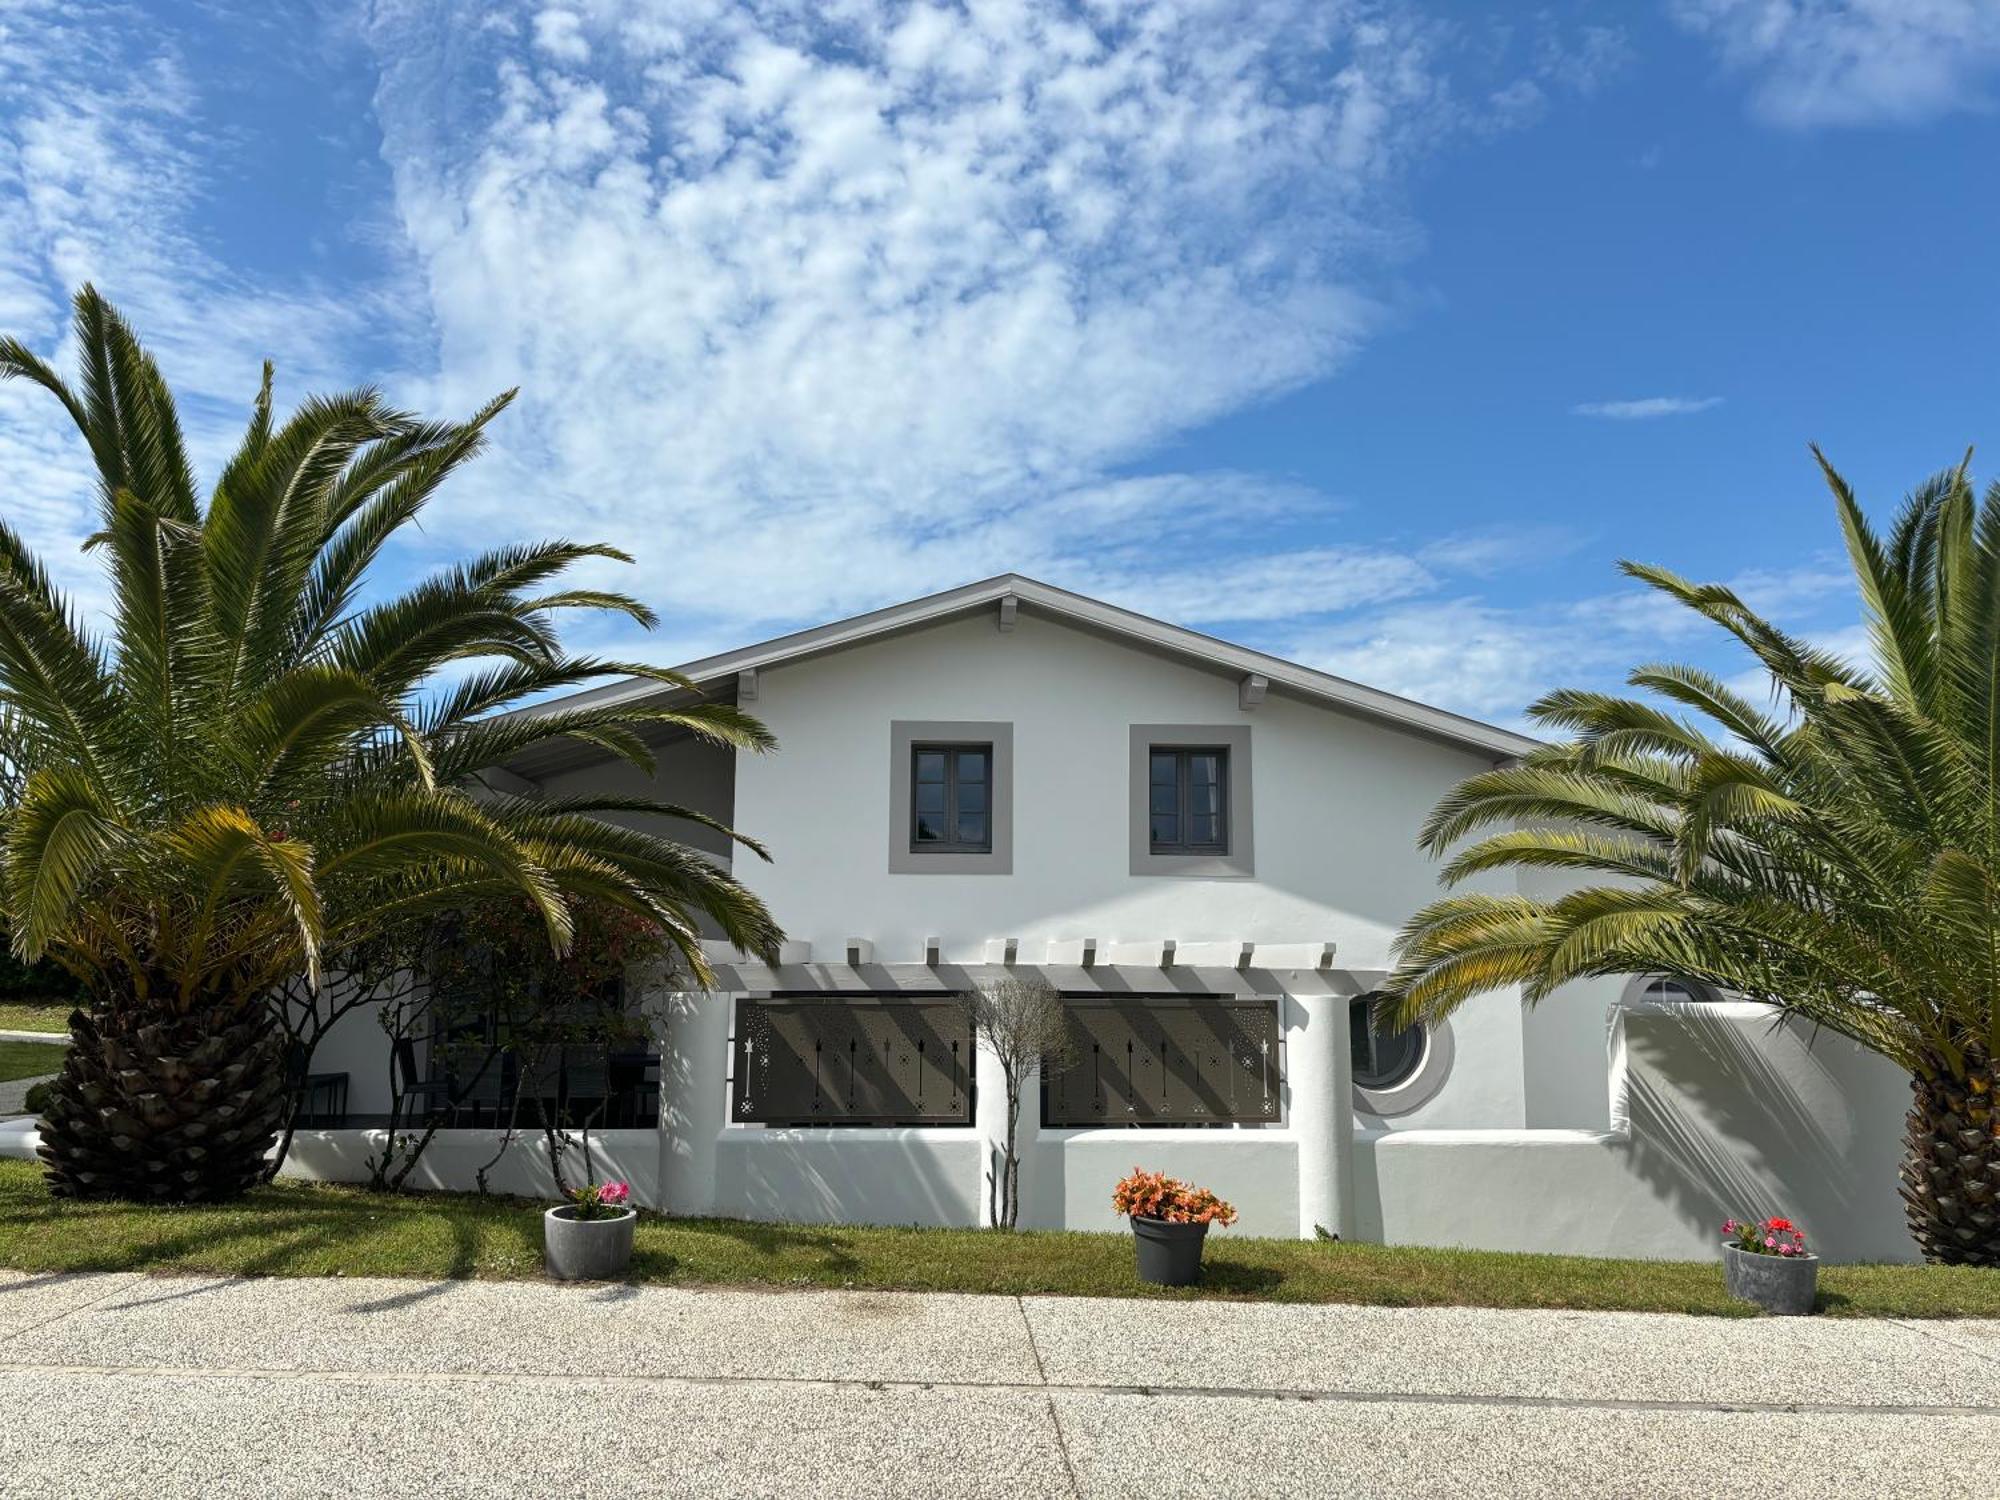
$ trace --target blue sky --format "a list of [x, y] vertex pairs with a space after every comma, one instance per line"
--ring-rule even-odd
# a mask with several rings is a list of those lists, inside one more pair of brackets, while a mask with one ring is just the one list
[[[1733, 581], [1790, 625], [1848, 650], [1859, 644], [1827, 503], [1805, 448], [1821, 441], [1877, 509], [1993, 432], [2000, 408], [1992, 182], [2000, 129], [2000, 8], [1977, 0], [1645, 0], [1509, 5], [1293, 0], [671, 3], [94, 3], [0, 0], [0, 325], [60, 356], [66, 291], [88, 276], [129, 310], [158, 349], [211, 462], [238, 428], [263, 355], [279, 361], [281, 396], [370, 379], [421, 409], [454, 413], [519, 384], [493, 453], [445, 492], [389, 582], [496, 538], [560, 533], [619, 541], [640, 559], [617, 577], [666, 615], [653, 640], [589, 639], [591, 647], [677, 659], [1011, 568], [1503, 723], [1551, 685], [1607, 682], [1657, 654], [1741, 666], [1614, 574], [1620, 555]], [[82, 457], [31, 392], [0, 390], [0, 505], [88, 601]]]

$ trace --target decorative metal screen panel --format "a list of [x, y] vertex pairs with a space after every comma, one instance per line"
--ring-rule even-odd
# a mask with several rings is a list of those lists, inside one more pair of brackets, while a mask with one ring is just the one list
[[1043, 1122], [1048, 1125], [1208, 1125], [1275, 1122], [1280, 1118], [1281, 1074], [1277, 1001], [1174, 997], [1064, 998], [1072, 1052], [1067, 1065], [1043, 1069]]
[[746, 999], [739, 1003], [734, 1053], [732, 1118], [739, 1123], [868, 1125], [928, 1124], [969, 1125], [972, 1120], [973, 1040], [967, 1012], [955, 998], [817, 996]]

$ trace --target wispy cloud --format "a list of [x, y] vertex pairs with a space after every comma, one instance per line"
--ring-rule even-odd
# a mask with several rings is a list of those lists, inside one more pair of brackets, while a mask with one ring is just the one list
[[1723, 397], [1654, 396], [1645, 398], [1584, 403], [1578, 404], [1570, 408], [1572, 415], [1615, 420], [1645, 420], [1698, 413], [1720, 405]]
[[1712, 42], [1726, 68], [1748, 79], [1754, 111], [1774, 123], [1797, 128], [1915, 121], [1992, 106], [1995, 74], [2000, 74], [2000, 7], [1988, 0], [1672, 0], [1671, 11], [1682, 26]]
[[[69, 366], [65, 333], [70, 292], [92, 281], [135, 320], [175, 386], [196, 458], [210, 468], [241, 433], [264, 356], [281, 362], [291, 395], [353, 378], [342, 359], [358, 332], [378, 323], [386, 306], [373, 288], [352, 285], [335, 292], [301, 281], [275, 285], [246, 275], [221, 260], [190, 223], [212, 175], [229, 170], [204, 122], [202, 93], [170, 32], [135, 25], [128, 7], [85, 0], [0, 0], [0, 327]], [[78, 554], [79, 540], [94, 528], [88, 456], [61, 409], [38, 389], [0, 385], [0, 472], [5, 474], [7, 517], [87, 607], [97, 602], [101, 565]]]
[[1229, 566], [1261, 567], [1252, 515], [1315, 501], [1245, 476], [1120, 477], [1119, 468], [1196, 426], [1339, 369], [1380, 325], [1377, 292], [1417, 240], [1401, 195], [1409, 170], [1446, 140], [1512, 124], [1495, 99], [1511, 74], [1554, 93], [1592, 87], [1618, 64], [1617, 35], [1522, 38], [1503, 62], [1410, 6], [1353, 0], [1142, 0], [1115, 6], [577, 0], [500, 9], [406, 2], [379, 4], [368, 32], [383, 74], [376, 98], [403, 226], [424, 268], [441, 347], [433, 404], [456, 410], [505, 385], [525, 387], [486, 472], [460, 488], [439, 523], [484, 536], [561, 513], [569, 526], [672, 561], [644, 571], [641, 588], [670, 613], [757, 630], [1016, 567], [1116, 586], [1124, 548], [1156, 533], [1201, 529]]
[[[1332, 672], [1480, 717], [1528, 728], [1522, 710], [1553, 687], [1614, 682], [1639, 663], [1678, 658], [1719, 664], [1724, 674], [1739, 673], [1747, 691], [1764, 692], [1768, 679], [1747, 669], [1754, 664], [1710, 623], [1657, 591], [1632, 585], [1564, 603], [1514, 606], [1464, 594], [1404, 602], [1357, 619], [1334, 620], [1302, 630], [1294, 637], [1292, 655]], [[1865, 659], [1865, 634], [1852, 627], [1857, 606], [1850, 574], [1833, 559], [1816, 559], [1793, 570], [1748, 572], [1727, 581], [1751, 608], [1816, 641]]]

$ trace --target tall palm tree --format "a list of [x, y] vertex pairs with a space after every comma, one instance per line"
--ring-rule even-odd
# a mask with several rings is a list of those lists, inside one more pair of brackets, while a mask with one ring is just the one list
[[669, 839], [602, 820], [604, 812], [710, 821], [691, 810], [645, 798], [496, 796], [477, 787], [474, 774], [534, 744], [568, 736], [650, 767], [644, 732], [667, 726], [754, 751], [773, 743], [763, 726], [731, 706], [567, 708], [541, 716], [496, 716], [527, 696], [616, 672], [692, 686], [667, 671], [564, 653], [553, 626], [559, 610], [613, 611], [651, 625], [646, 608], [621, 594], [555, 586], [581, 560], [623, 557], [609, 548], [562, 541], [500, 547], [386, 598], [364, 592], [370, 567], [452, 472], [476, 454], [506, 395], [463, 422], [418, 421], [367, 389], [307, 401], [283, 421], [274, 413], [268, 364], [245, 437], [202, 502], [168, 385], [125, 321], [88, 286], [73, 303], [81, 379], [73, 387], [16, 340], [0, 341], [0, 375], [40, 385], [67, 409], [96, 461], [98, 529], [87, 545], [105, 560], [111, 608], [101, 631], [86, 623], [13, 530], [0, 521], [0, 924], [23, 960], [49, 955], [78, 976], [89, 992], [41, 1135], [48, 1177], [57, 1194], [195, 1200], [229, 1197], [255, 1181], [285, 1111], [284, 1038], [268, 1000], [274, 984], [321, 971], [382, 932], [481, 897], [511, 892], [533, 904], [555, 949], [568, 943], [573, 900], [609, 901], [648, 920], [696, 977], [707, 977], [696, 926], [702, 915], [744, 948], [769, 952], [780, 934], [758, 899], [705, 857]]
[[1691, 666], [1646, 665], [1628, 677], [1650, 700], [1571, 690], [1547, 695], [1530, 712], [1565, 741], [1462, 783], [1430, 816], [1422, 844], [1449, 859], [1448, 883], [1493, 870], [1570, 871], [1580, 883], [1560, 897], [1464, 892], [1431, 904], [1404, 927], [1386, 1009], [1397, 1022], [1443, 1017], [1475, 994], [1516, 984], [1530, 1004], [1587, 975], [1663, 974], [1736, 992], [1859, 1042], [1908, 1070], [1913, 1086], [1900, 1188], [1911, 1232], [1928, 1260], [2000, 1267], [2000, 770], [2000, 484], [1977, 500], [1964, 463], [1911, 494], [1885, 539], [1872, 529], [1846, 484], [1814, 449], [1833, 495], [1870, 629], [1872, 664], [1860, 669], [1773, 627], [1728, 590], [1629, 562], [1624, 569], [1714, 623], [1751, 651], [1774, 684], [1772, 712]]

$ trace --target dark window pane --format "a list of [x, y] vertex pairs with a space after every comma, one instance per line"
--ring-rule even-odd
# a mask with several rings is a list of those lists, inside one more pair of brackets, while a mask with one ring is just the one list
[[968, 814], [961, 812], [958, 822], [958, 841], [965, 844], [983, 846], [987, 841], [987, 822], [984, 814]]
[[958, 808], [961, 813], [971, 813], [984, 814], [987, 810], [987, 787], [982, 783], [967, 784], [961, 783], [958, 788]]
[[914, 836], [917, 841], [923, 843], [941, 842], [944, 838], [944, 819], [941, 811], [935, 814], [919, 814], [916, 820]]
[[1215, 814], [1220, 812], [1221, 791], [1219, 786], [1211, 784], [1191, 787], [1189, 799], [1190, 810], [1199, 814]]
[[1426, 1049], [1426, 1032], [1421, 1022], [1401, 1030], [1389, 1031], [1374, 1021], [1372, 997], [1361, 997], [1350, 1003], [1350, 1039], [1353, 1049], [1353, 1078], [1358, 1086], [1368, 1089], [1393, 1089], [1409, 1081], [1421, 1066]]
[[945, 811], [945, 800], [946, 788], [941, 784], [919, 784], [915, 790], [915, 807], [919, 813], [928, 813], [941, 814]]
[[1172, 786], [1176, 783], [1178, 774], [1178, 758], [1172, 753], [1154, 752], [1151, 757], [1150, 781], [1155, 786]]
[[942, 751], [919, 751], [916, 755], [916, 779], [920, 782], [943, 782], [945, 775], [946, 756]]
[[1151, 839], [1154, 844], [1164, 844], [1176, 842], [1178, 835], [1178, 819], [1170, 814], [1154, 814], [1151, 819]]
[[1196, 815], [1190, 818], [1190, 842], [1196, 844], [1213, 844], [1219, 842], [1218, 825], [1219, 819], [1212, 815]]
[[1178, 800], [1176, 788], [1169, 786], [1155, 786], [1150, 789], [1150, 812], [1157, 814], [1174, 814], [1178, 809]]
[[1213, 753], [1193, 754], [1189, 757], [1190, 779], [1192, 784], [1198, 787], [1213, 787], [1218, 779], [1218, 767], [1219, 757]]
[[984, 750], [958, 751], [957, 758], [957, 776], [960, 783], [973, 782], [985, 782], [987, 778], [987, 754]]

